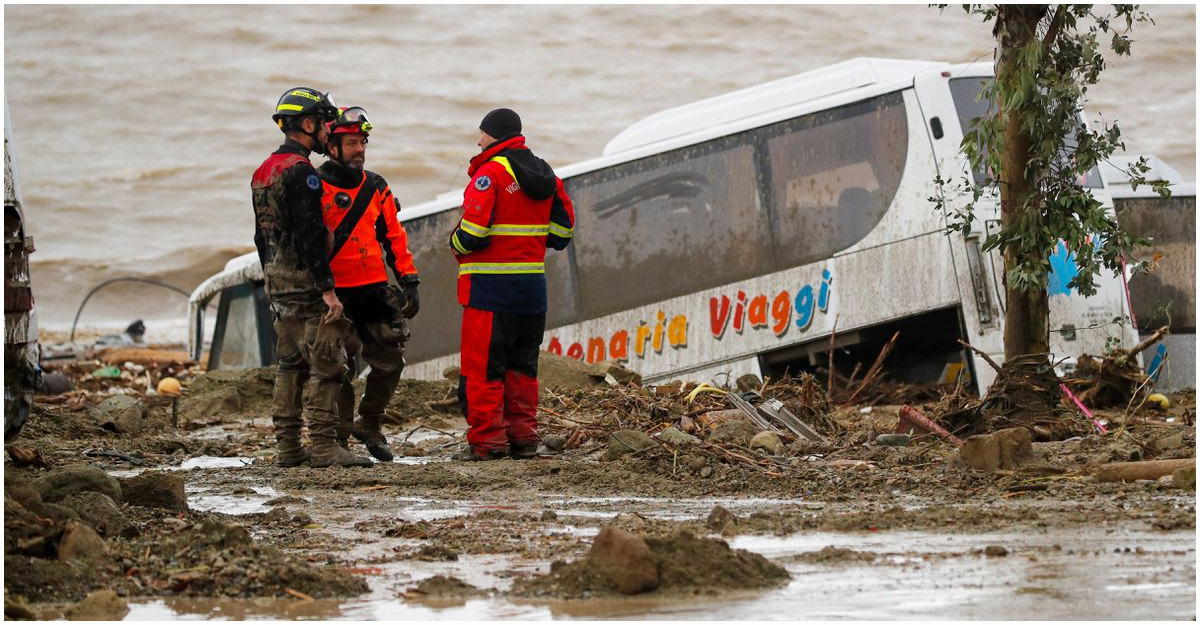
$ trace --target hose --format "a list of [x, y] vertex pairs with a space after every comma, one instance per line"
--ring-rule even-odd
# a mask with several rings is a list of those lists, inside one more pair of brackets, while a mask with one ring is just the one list
[[106, 286], [119, 282], [136, 282], [148, 284], [165, 288], [178, 293], [182, 295], [186, 298], [190, 297], [190, 293], [172, 285], [157, 280], [130, 276], [132, 277], [119, 277], [110, 279], [103, 282], [92, 288], [85, 297], [77, 311], [72, 326], [69, 341], [73, 343], [77, 324], [83, 309], [86, 304], [95, 293]]

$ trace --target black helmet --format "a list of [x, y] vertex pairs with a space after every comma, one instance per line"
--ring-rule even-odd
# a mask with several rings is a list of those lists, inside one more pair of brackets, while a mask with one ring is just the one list
[[336, 120], [339, 111], [329, 95], [307, 87], [296, 87], [286, 91], [279, 99], [272, 118], [284, 130], [284, 118], [316, 115], [326, 120]]

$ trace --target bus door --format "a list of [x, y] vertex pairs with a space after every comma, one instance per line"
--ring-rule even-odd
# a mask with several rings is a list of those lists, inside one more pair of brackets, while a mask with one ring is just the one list
[[[996, 194], [982, 196], [975, 204], [973, 225], [969, 234], [956, 233], [949, 236], [955, 265], [955, 272], [961, 297], [964, 328], [969, 343], [999, 362], [1003, 360], [1003, 320], [1004, 314], [1003, 261], [997, 249], [985, 254], [981, 248], [988, 235], [999, 229], [999, 202]], [[914, 83], [937, 164], [938, 174], [946, 183], [944, 190], [947, 217], [963, 207], [972, 199], [962, 185], [966, 180], [982, 181], [983, 172], [973, 172], [959, 146], [971, 119], [986, 112], [987, 103], [974, 100], [988, 76], [966, 76], [939, 69], [917, 74]], [[990, 385], [995, 373], [987, 363], [972, 351], [963, 356], [973, 364], [974, 379], [981, 395]]]

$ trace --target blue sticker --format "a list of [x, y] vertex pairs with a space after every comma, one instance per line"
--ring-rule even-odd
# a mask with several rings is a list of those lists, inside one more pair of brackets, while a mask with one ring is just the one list
[[314, 174], [310, 174], [307, 178], [307, 184], [310, 189], [317, 190], [321, 188], [321, 184], [318, 176]]
[[485, 191], [490, 188], [491, 184], [490, 177], [486, 175], [482, 175], [476, 179], [474, 185], [477, 190], [481, 191]]

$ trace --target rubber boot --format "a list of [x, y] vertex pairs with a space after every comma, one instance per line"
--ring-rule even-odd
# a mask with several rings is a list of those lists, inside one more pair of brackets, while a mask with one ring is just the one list
[[371, 455], [380, 461], [391, 462], [394, 457], [380, 428], [380, 422], [382, 415], [360, 415], [353, 423], [353, 435], [364, 444]]
[[292, 467], [302, 465], [309, 461], [310, 454], [301, 444], [300, 433], [302, 422], [300, 411], [301, 391], [308, 372], [300, 370], [281, 370], [277, 372], [273, 392], [273, 422], [277, 446], [277, 465], [285, 467]]
[[323, 423], [311, 425], [312, 435], [312, 443], [310, 455], [310, 465], [317, 468], [333, 466], [349, 467], [354, 466], [372, 466], [373, 462], [368, 458], [355, 455], [340, 445], [337, 439], [337, 422], [332, 423]]
[[336, 431], [338, 444], [350, 452], [349, 441], [352, 432], [354, 416], [354, 390], [351, 382], [348, 378], [343, 383], [339, 391], [337, 412], [339, 417], [339, 422]]

